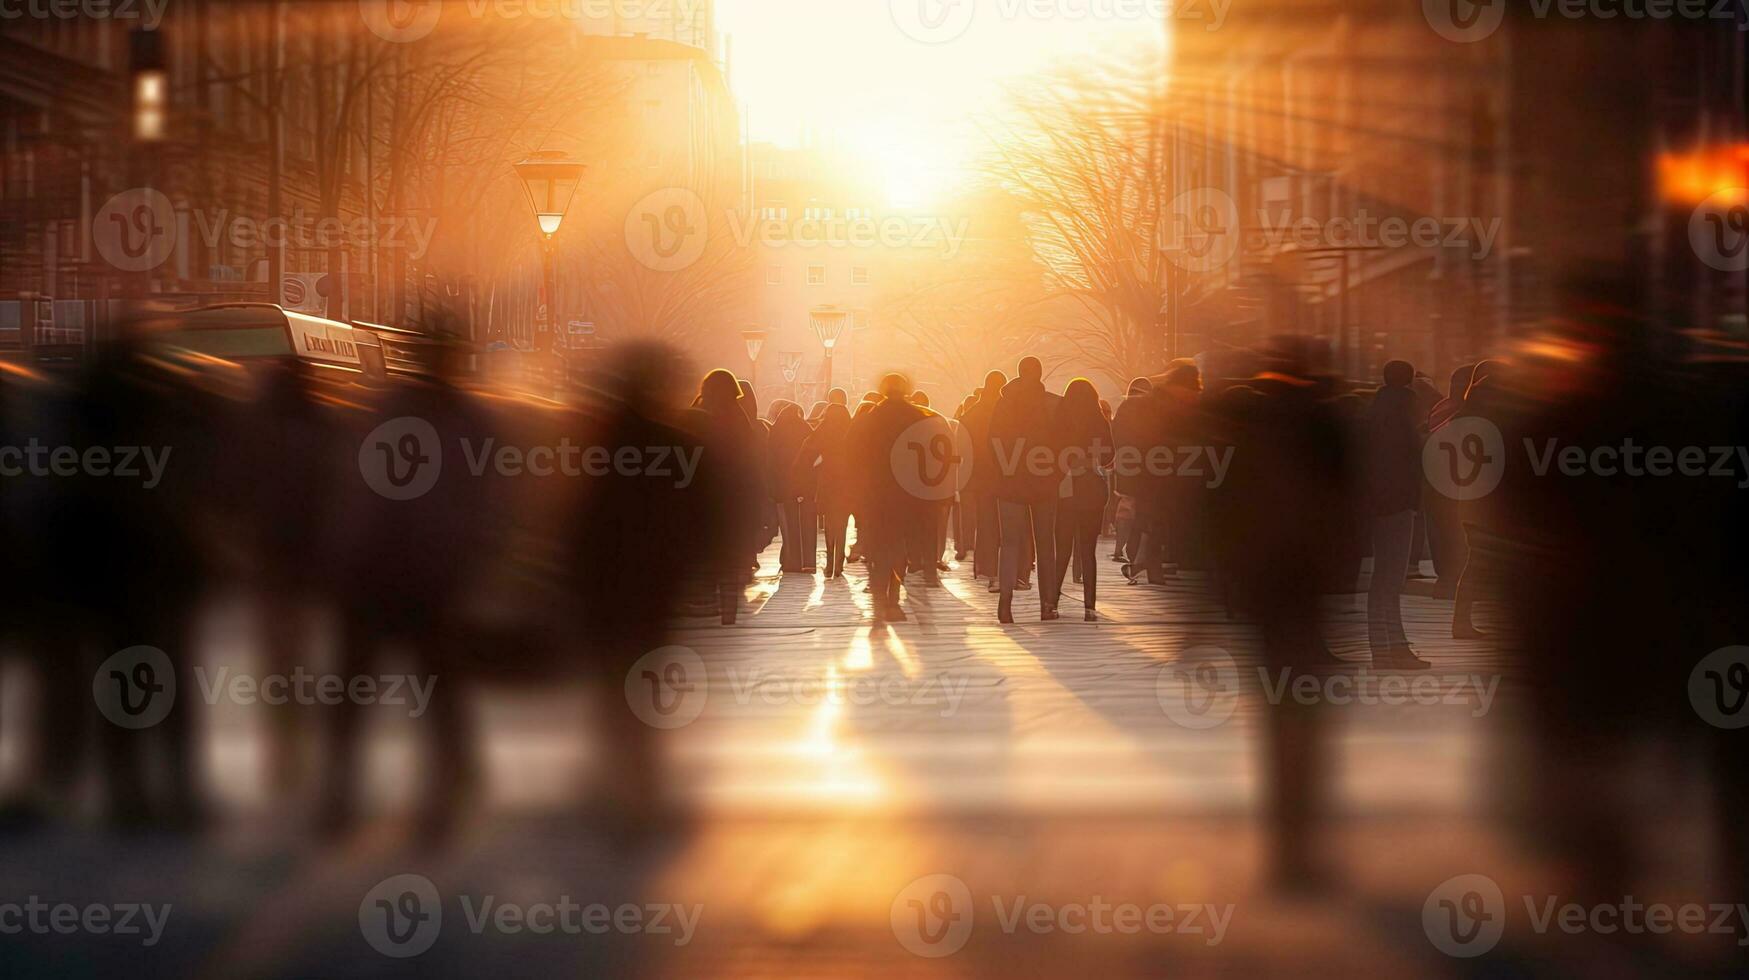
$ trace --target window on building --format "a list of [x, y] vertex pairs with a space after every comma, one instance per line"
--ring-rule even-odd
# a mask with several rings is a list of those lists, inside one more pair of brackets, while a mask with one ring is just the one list
[[864, 266], [853, 266], [851, 270], [850, 277], [852, 285], [868, 285], [870, 281], [870, 272], [868, 267]]
[[826, 267], [823, 265], [810, 265], [808, 268], [808, 285], [824, 285], [826, 282]]

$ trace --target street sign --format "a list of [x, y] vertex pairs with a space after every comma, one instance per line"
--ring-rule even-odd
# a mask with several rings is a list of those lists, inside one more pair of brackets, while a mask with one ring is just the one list
[[572, 336], [591, 337], [596, 334], [596, 325], [592, 322], [580, 320], [572, 320], [569, 324], [569, 332]]

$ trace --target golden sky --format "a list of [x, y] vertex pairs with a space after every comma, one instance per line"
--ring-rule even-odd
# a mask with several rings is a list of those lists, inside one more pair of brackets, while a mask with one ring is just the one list
[[1002, 81], [1060, 60], [1073, 61], [1139, 42], [1158, 46], [1164, 33], [1155, 0], [718, 0], [718, 28], [732, 37], [732, 84], [747, 109], [753, 139], [798, 146], [806, 130], [863, 158], [883, 173], [892, 204], [925, 206], [956, 182], [976, 141], [969, 119], [998, 105]]

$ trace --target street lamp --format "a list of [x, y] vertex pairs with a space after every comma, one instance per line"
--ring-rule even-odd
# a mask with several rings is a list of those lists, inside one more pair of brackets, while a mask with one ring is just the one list
[[132, 133], [135, 140], [142, 143], [158, 142], [165, 138], [167, 129], [168, 83], [162, 35], [158, 31], [136, 28], [129, 34], [129, 65], [132, 87]]
[[539, 151], [514, 166], [522, 183], [543, 238], [542, 247], [543, 269], [541, 294], [537, 314], [535, 346], [537, 350], [551, 343], [553, 316], [552, 308], [556, 298], [553, 238], [558, 231], [586, 167], [558, 151]]
[[749, 380], [756, 393], [758, 389], [757, 370], [758, 357], [767, 338], [767, 331], [757, 327], [751, 327], [741, 332], [741, 336], [745, 344], [750, 366]]
[[824, 347], [824, 356], [822, 375], [826, 388], [830, 390], [833, 380], [832, 357], [838, 341], [849, 319], [849, 313], [830, 305], [817, 307], [810, 311], [810, 325]]

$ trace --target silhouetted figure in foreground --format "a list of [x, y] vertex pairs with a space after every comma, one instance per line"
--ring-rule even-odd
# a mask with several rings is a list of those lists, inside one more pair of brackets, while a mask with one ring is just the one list
[[1409, 386], [1414, 374], [1409, 362], [1395, 360], [1384, 365], [1384, 385], [1375, 394], [1366, 418], [1366, 487], [1373, 560], [1367, 607], [1369, 643], [1374, 666], [1387, 669], [1420, 670], [1431, 666], [1415, 654], [1404, 631], [1400, 601], [1408, 568], [1412, 535], [1423, 476], [1414, 394]]
[[912, 424], [924, 418], [929, 411], [909, 403], [910, 384], [902, 375], [887, 375], [881, 382], [882, 401], [861, 418], [853, 421], [849, 431], [849, 457], [858, 482], [856, 492], [859, 538], [868, 558], [870, 589], [874, 616], [878, 620], [904, 621], [907, 617], [899, 605], [911, 537], [922, 528], [932, 528], [930, 506], [900, 482], [893, 463], [893, 449]]
[[1037, 554], [1041, 620], [1057, 620], [1057, 565], [1055, 547], [1057, 488], [1060, 478], [1057, 454], [1060, 444], [1058, 428], [1060, 397], [1047, 392], [1042, 383], [1042, 363], [1035, 357], [1025, 357], [1019, 364], [1019, 377], [1003, 387], [991, 417], [989, 436], [992, 457], [997, 470], [994, 492], [998, 500], [1001, 534], [999, 623], [1013, 623], [1012, 599], [1020, 574], [1025, 539], [1029, 534]]
[[1090, 381], [1076, 377], [1066, 388], [1059, 406], [1059, 431], [1066, 464], [1067, 495], [1059, 498], [1055, 536], [1057, 556], [1056, 591], [1059, 595], [1071, 558], [1079, 571], [1084, 594], [1084, 621], [1096, 621], [1098, 561], [1095, 551], [1110, 490], [1101, 469], [1109, 467], [1114, 459], [1111, 426], [1101, 412], [1096, 392]]

